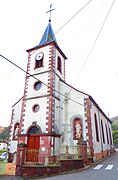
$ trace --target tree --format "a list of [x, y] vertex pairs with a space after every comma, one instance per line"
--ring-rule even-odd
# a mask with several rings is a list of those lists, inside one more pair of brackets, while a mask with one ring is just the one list
[[113, 139], [114, 145], [118, 145], [118, 121], [116, 121], [112, 123], [112, 129]]
[[7, 128], [6, 126], [0, 134], [0, 140], [8, 140], [9, 134], [10, 133], [9, 126]]

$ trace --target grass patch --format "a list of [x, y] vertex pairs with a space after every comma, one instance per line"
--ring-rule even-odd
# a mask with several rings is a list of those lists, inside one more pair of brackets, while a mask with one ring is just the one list
[[6, 163], [4, 161], [0, 161], [0, 175], [4, 175], [6, 170]]

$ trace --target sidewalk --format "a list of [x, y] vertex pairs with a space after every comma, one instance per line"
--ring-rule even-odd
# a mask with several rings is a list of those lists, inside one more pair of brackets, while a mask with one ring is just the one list
[[3, 161], [0, 161], [0, 180], [14, 180], [12, 179], [17, 180], [24, 180], [24, 179], [20, 177], [16, 177], [15, 175], [15, 171], [16, 165], [12, 163], [7, 163]]
[[0, 180], [25, 180], [23, 178], [14, 176], [0, 176]]

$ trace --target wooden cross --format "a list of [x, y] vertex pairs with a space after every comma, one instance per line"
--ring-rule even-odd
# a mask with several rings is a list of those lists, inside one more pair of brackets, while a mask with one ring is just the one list
[[49, 22], [51, 22], [51, 12], [56, 9], [51, 9], [52, 7], [52, 3], [50, 6], [50, 10], [45, 13], [49, 13]]

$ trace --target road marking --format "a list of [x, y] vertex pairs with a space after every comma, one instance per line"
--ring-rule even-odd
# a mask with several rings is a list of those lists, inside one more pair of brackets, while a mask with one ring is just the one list
[[98, 165], [93, 169], [98, 170], [104, 165]]
[[109, 165], [104, 169], [107, 170], [111, 170], [112, 169], [114, 165]]

